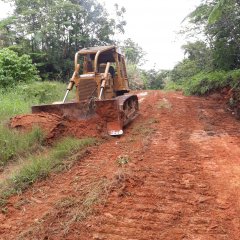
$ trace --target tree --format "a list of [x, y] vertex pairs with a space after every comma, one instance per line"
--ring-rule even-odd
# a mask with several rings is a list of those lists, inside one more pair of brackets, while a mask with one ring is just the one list
[[208, 18], [208, 23], [211, 24], [215, 23], [218, 19], [219, 20], [223, 13], [224, 9], [226, 6], [229, 0], [228, 1], [226, 0], [218, 0], [217, 4], [214, 6]]
[[[213, 70], [230, 70], [235, 69], [240, 67], [240, 38], [239, 34], [240, 30], [239, 20], [240, 10], [240, 2], [235, 0], [227, 0], [229, 1], [221, 0], [218, 1], [214, 0], [207, 0], [196, 8], [187, 18], [190, 24], [197, 27], [202, 30], [205, 36], [209, 46], [211, 53]], [[194, 27], [190, 30], [194, 29]]]
[[126, 40], [125, 40], [122, 47], [124, 51], [126, 59], [128, 63], [138, 65], [142, 65], [145, 61], [144, 57], [146, 53], [143, 51], [142, 47], [141, 47], [131, 39], [129, 38]]
[[7, 30], [12, 33], [13, 38], [8, 42], [8, 46], [17, 45], [30, 55], [38, 67], [41, 72], [42, 76], [53, 78], [68, 78], [73, 67], [73, 58], [75, 53], [80, 48], [98, 45], [114, 44], [113, 37], [116, 32], [124, 32], [125, 23], [123, 17], [125, 10], [124, 8], [117, 9], [117, 19], [110, 18], [104, 7], [95, 0], [11, 0], [14, 3], [15, 9], [13, 14], [14, 18], [11, 22], [5, 20], [0, 22], [2, 25], [1, 30]]
[[167, 70], [162, 70], [158, 71], [155, 69], [151, 69], [147, 71], [143, 71], [143, 73], [145, 77], [147, 80], [147, 87], [150, 89], [163, 89], [166, 81], [168, 79], [169, 71]]

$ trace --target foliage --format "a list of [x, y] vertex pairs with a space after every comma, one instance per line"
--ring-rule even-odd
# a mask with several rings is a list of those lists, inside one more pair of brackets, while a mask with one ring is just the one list
[[28, 153], [29, 153], [36, 149], [40, 147], [43, 141], [43, 134], [39, 128], [34, 128], [31, 132], [27, 133], [22, 133], [17, 131], [13, 131], [7, 128], [6, 126], [0, 125], [0, 166], [1, 166], [5, 165], [8, 161], [20, 156], [26, 155], [26, 149]]
[[212, 64], [211, 51], [204, 42], [200, 41], [197, 41], [193, 43], [189, 42], [181, 47], [184, 51], [185, 55], [186, 58], [182, 61], [177, 64], [171, 72], [170, 75], [172, 81], [175, 82], [181, 82], [188, 78], [193, 76], [197, 74], [202, 71], [210, 71], [212, 68]]
[[181, 91], [183, 90], [183, 86], [181, 85], [184, 83], [176, 82], [169, 80], [170, 81], [166, 81], [166, 83], [164, 87], [164, 90], [171, 91], [171, 90], [176, 91]]
[[[32, 105], [47, 103], [50, 103], [56, 101], [61, 101], [63, 97], [66, 90], [66, 86], [64, 83], [54, 82], [49, 82], [46, 81], [42, 82], [35, 82], [27, 84], [21, 84], [17, 86], [13, 89], [4, 90], [0, 90], [0, 102], [1, 106], [0, 111], [0, 121], [6, 120], [15, 115], [29, 112]], [[71, 91], [69, 98], [74, 98], [74, 91]]]
[[220, 19], [220, 18], [223, 13], [224, 7], [226, 6], [227, 2], [227, 0], [218, 0], [217, 4], [214, 7], [210, 14], [208, 19], [208, 23], [211, 24], [215, 23], [216, 21]]
[[215, 1], [217, 0], [208, 0], [198, 6], [187, 18], [189, 22], [194, 28], [190, 28], [190, 32], [195, 28], [201, 29], [201, 33], [203, 33], [210, 48], [212, 60], [212, 70], [227, 70], [225, 71], [236, 69], [240, 67], [240, 40], [239, 36], [240, 28], [239, 22], [240, 6], [240, 2], [235, 0], [231, 0], [227, 1], [223, 0]]
[[131, 39], [129, 37], [128, 39], [124, 41], [122, 46], [121, 47], [123, 50], [125, 55], [127, 72], [129, 81], [130, 88], [136, 90], [145, 89], [147, 86], [148, 79], [146, 78], [146, 74], [144, 74], [144, 69], [143, 71], [140, 67], [145, 61], [144, 57], [145, 53], [141, 47]]
[[146, 89], [146, 84], [147, 80], [143, 74], [142, 70], [135, 64], [127, 64], [127, 71], [129, 82], [130, 88], [134, 90]]
[[169, 71], [165, 70], [158, 71], [154, 69], [151, 69], [147, 71], [143, 71], [143, 76], [144, 74], [145, 79], [147, 79], [147, 88], [152, 89], [163, 89], [166, 81], [167, 81], [169, 73]]
[[130, 88], [133, 89], [139, 89], [137, 90], [144, 89], [163, 89], [166, 81], [168, 80], [169, 75], [169, 71], [165, 70], [162, 70], [158, 71], [155, 69], [146, 70], [140, 69], [136, 65], [132, 64], [128, 64], [127, 66], [128, 76], [130, 84]]
[[197, 41], [184, 45], [183, 49], [185, 52], [185, 59], [176, 65], [170, 75], [171, 81], [167, 84], [167, 88], [183, 89], [186, 94], [195, 94], [199, 95], [208, 94], [226, 87], [229, 88], [236, 89], [240, 78], [240, 40], [239, 36], [240, 28], [239, 22], [240, 6], [240, 2], [235, 0], [225, 1], [227, 0], [205, 0], [191, 13], [186, 18], [189, 24], [187, 32], [190, 32], [192, 37], [197, 33], [201, 33], [204, 37], [204, 41]]
[[18, 56], [18, 54], [13, 51], [6, 48], [5, 48], [1, 50], [0, 51], [0, 87], [6, 88], [8, 87], [12, 87], [17, 85], [20, 83], [27, 83], [39, 79], [38, 74], [38, 72], [35, 66], [33, 65], [31, 60], [29, 56], [27, 55]]
[[[60, 101], [62, 100], [66, 90], [66, 86], [64, 83], [43, 81], [45, 82], [37, 82], [29, 84], [21, 85], [19, 86], [17, 90], [22, 96], [26, 102], [29, 98], [30, 99], [36, 103], [39, 104], [45, 103], [43, 104], [51, 103], [56, 101]], [[69, 98], [74, 98], [74, 90], [70, 92]]]
[[174, 82], [181, 82], [190, 77], [193, 76], [201, 71], [197, 66], [195, 61], [192, 61], [188, 59], [184, 59], [182, 62], [178, 63], [170, 73], [171, 79]]
[[118, 32], [123, 33], [126, 23], [123, 18], [126, 9], [116, 6], [116, 18], [111, 18], [104, 7], [96, 0], [20, 0], [8, 0], [13, 3], [14, 9], [13, 15], [6, 19], [0, 21], [0, 31], [4, 33], [6, 37], [3, 40], [2, 46], [16, 46], [20, 49], [29, 54], [37, 65], [43, 78], [58, 79], [65, 79], [70, 77], [73, 66], [73, 55], [81, 48], [91, 46], [100, 45], [113, 44], [113, 36]]
[[213, 91], [221, 88], [227, 86], [227, 80], [228, 80], [225, 72], [223, 71], [218, 71], [209, 73], [202, 72], [194, 76], [187, 80], [184, 84], [184, 91], [186, 94], [190, 94], [201, 95], [209, 93]]
[[215, 91], [217, 91], [226, 87], [228, 88], [235, 89], [238, 87], [240, 78], [240, 70], [235, 70], [231, 71], [213, 71], [208, 73], [204, 72], [201, 72], [187, 79], [180, 84], [176, 82], [176, 85], [168, 85], [168, 89], [173, 89], [175, 88], [183, 90], [185, 94], [190, 95], [190, 94], [199, 95], [203, 95], [211, 93]]
[[[0, 204], [5, 202], [4, 200], [8, 197], [15, 193], [21, 192], [38, 180], [44, 179], [57, 167], [62, 164], [67, 160], [65, 159], [69, 159], [77, 152], [83, 150], [87, 147], [96, 144], [96, 140], [92, 138], [80, 139], [72, 138], [68, 137], [63, 139], [58, 142], [55, 146], [49, 153], [45, 155], [33, 156], [28, 160], [26, 164], [22, 166], [19, 170], [14, 173], [12, 177], [8, 179], [5, 183], [1, 183], [0, 200]], [[73, 157], [72, 161], [75, 159]]]
[[127, 63], [129, 64], [136, 65], [141, 65], [145, 62], [144, 55], [146, 54], [140, 46], [131, 39], [129, 38], [126, 40], [125, 40], [122, 47], [124, 51]]

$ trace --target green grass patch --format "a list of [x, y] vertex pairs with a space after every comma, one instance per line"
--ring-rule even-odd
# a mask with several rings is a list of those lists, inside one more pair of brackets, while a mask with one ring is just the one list
[[[20, 193], [26, 189], [38, 180], [44, 179], [55, 169], [60, 165], [63, 165], [66, 160], [72, 158], [70, 157], [80, 151], [84, 150], [86, 147], [94, 145], [97, 141], [93, 138], [79, 139], [68, 137], [58, 142], [49, 153], [45, 156], [32, 156], [22, 168], [21, 168], [2, 184], [0, 192], [0, 204], [4, 205], [6, 198], [16, 193]], [[73, 160], [77, 158], [73, 158]]]
[[[66, 84], [58, 82], [51, 82], [45, 81], [43, 82], [37, 82], [26, 84], [21, 84], [13, 88], [4, 89], [0, 90], [0, 106], [1, 104], [0, 113], [0, 121], [7, 120], [11, 117], [16, 115], [30, 112], [32, 105], [43, 104], [48, 104], [57, 101], [62, 101], [64, 95], [66, 91]], [[71, 99], [70, 100], [74, 98], [74, 91], [72, 91], [67, 99]]]
[[217, 91], [226, 87], [229, 87], [234, 89], [239, 87], [240, 73], [240, 69], [236, 69], [238, 70], [226, 71], [201, 72], [193, 76], [186, 79], [182, 79], [177, 82], [171, 82], [167, 83], [165, 89], [168, 90], [183, 90], [184, 94], [187, 95], [204, 95]]
[[6, 165], [8, 161], [16, 158], [19, 156], [26, 156], [26, 152], [30, 153], [37, 149], [42, 145], [44, 137], [44, 135], [40, 129], [38, 128], [34, 128], [31, 132], [25, 133], [20, 132], [15, 130], [11, 130], [6, 127], [7, 126], [1, 125], [0, 126], [0, 167]]

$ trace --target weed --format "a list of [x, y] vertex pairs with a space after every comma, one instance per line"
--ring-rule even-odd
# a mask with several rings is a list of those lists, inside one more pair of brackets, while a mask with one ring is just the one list
[[15, 172], [11, 178], [7, 179], [7, 181], [3, 184], [4, 186], [0, 191], [0, 202], [2, 201], [4, 204], [4, 200], [10, 196], [16, 193], [20, 193], [31, 185], [38, 180], [44, 179], [57, 167], [65, 162], [65, 158], [69, 159], [71, 155], [77, 152], [77, 151], [81, 151], [88, 146], [90, 146], [96, 143], [96, 139], [91, 138], [83, 139], [79, 139], [68, 137], [58, 142], [49, 153], [47, 156], [31, 156], [27, 163], [20, 168], [17, 172]]
[[65, 197], [61, 199], [56, 203], [55, 207], [58, 209], [64, 209], [72, 207], [76, 205], [77, 203], [77, 199], [73, 197], [69, 196], [71, 197]]
[[11, 159], [19, 155], [26, 155], [26, 151], [27, 149], [30, 154], [32, 152], [31, 151], [35, 150], [41, 146], [43, 142], [44, 136], [42, 132], [39, 128], [34, 128], [31, 132], [27, 133], [24, 133], [13, 130], [11, 130], [6, 127], [0, 125], [0, 165], [3, 166]]
[[148, 121], [149, 124], [159, 123], [159, 120], [154, 118], [150, 118]]
[[151, 125], [147, 124], [139, 124], [135, 126], [133, 130], [133, 134], [139, 134], [143, 136], [150, 135], [152, 132], [153, 134], [154, 129], [149, 126]]
[[[30, 107], [33, 105], [45, 103], [50, 103], [61, 100], [65, 92], [66, 86], [64, 83], [54, 82], [50, 82], [47, 81], [43, 82], [37, 82], [26, 84], [21, 84], [14, 88], [9, 89], [5, 90], [0, 90], [0, 102], [1, 106], [0, 111], [0, 121], [7, 120], [11, 117], [16, 115], [30, 112]], [[69, 98], [73, 98], [73, 90], [70, 94]]]
[[84, 200], [83, 200], [79, 209], [81, 210], [76, 214], [75, 219], [77, 221], [81, 221], [85, 219], [88, 215], [92, 213], [93, 209], [93, 206], [103, 201], [106, 194], [108, 194], [109, 185], [110, 185], [109, 181], [105, 178], [104, 178], [99, 181], [95, 183], [94, 183], [89, 187], [90, 191], [85, 195]]
[[121, 155], [117, 157], [117, 161], [118, 165], [124, 165], [130, 162], [130, 157], [127, 155]]

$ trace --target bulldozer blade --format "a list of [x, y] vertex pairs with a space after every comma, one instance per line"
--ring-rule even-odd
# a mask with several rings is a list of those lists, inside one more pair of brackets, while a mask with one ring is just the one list
[[105, 121], [107, 126], [107, 130], [108, 134], [113, 136], [122, 135], [123, 133], [123, 115], [119, 108], [119, 104], [118, 99], [112, 99], [108, 100], [99, 100], [95, 101], [96, 107], [96, 113]]
[[123, 127], [130, 123], [138, 114], [138, 99], [136, 95], [121, 95], [123, 96], [119, 96], [114, 99], [103, 100], [99, 100], [95, 101], [96, 107], [96, 113], [106, 122], [108, 134], [114, 136], [123, 134]]
[[79, 120], [84, 119], [88, 119], [94, 116], [95, 114], [95, 110], [88, 107], [90, 106], [84, 102], [72, 102], [70, 103], [63, 103], [44, 105], [38, 105], [32, 106], [32, 113], [39, 113], [41, 112], [54, 113], [54, 114], [70, 118], [71, 119], [75, 119]]

